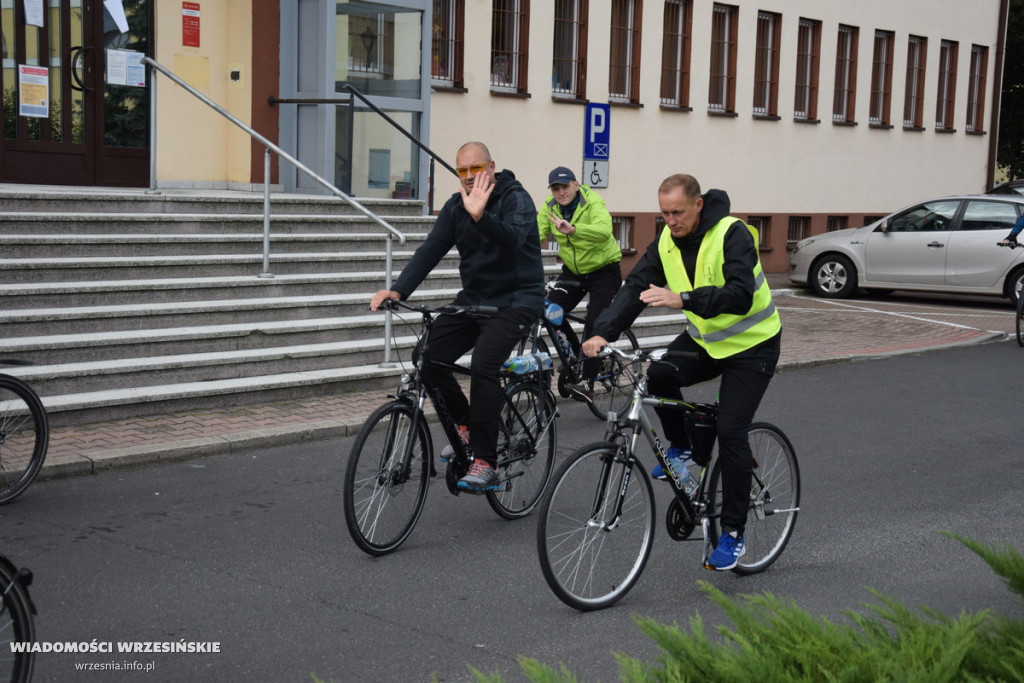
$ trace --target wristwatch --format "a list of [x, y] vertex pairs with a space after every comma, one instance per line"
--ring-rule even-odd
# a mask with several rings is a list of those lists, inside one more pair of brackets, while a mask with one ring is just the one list
[[680, 296], [681, 296], [681, 300], [683, 308], [687, 308], [690, 301], [690, 292], [682, 292]]

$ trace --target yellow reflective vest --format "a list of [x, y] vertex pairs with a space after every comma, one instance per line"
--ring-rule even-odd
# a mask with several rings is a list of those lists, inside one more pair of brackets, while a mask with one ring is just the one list
[[[704, 348], [712, 358], [725, 358], [753, 347], [777, 334], [781, 328], [781, 322], [769, 289], [759, 258], [754, 268], [755, 290], [751, 309], [743, 315], [723, 314], [705, 319], [684, 308], [684, 312], [689, 322], [688, 334]], [[681, 253], [674, 241], [669, 228], [665, 226], [659, 241], [659, 253], [669, 289], [678, 293], [688, 292], [699, 287], [709, 286], [722, 287], [725, 283], [723, 269], [725, 236], [729, 227], [739, 219], [727, 216], [716, 223], [705, 235], [701, 243], [696, 260], [695, 282], [691, 283], [684, 266]], [[757, 230], [748, 225], [757, 250], [759, 241]]]

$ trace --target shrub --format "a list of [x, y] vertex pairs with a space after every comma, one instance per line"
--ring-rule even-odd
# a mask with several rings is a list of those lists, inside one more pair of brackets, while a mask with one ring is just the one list
[[[850, 623], [838, 623], [807, 613], [790, 600], [780, 599], [769, 593], [732, 599], [705, 581], [700, 583], [701, 591], [725, 612], [731, 624], [716, 627], [717, 638], [709, 635], [699, 614], [689, 620], [689, 633], [642, 616], [634, 619], [640, 629], [658, 644], [661, 654], [654, 665], [617, 653], [621, 680], [629, 682], [742, 681], [782, 682], [809, 681], [875, 682], [880, 680], [931, 683], [947, 681], [1024, 681], [1024, 620], [996, 616], [989, 610], [950, 618], [928, 608], [914, 612], [897, 601], [871, 590], [879, 604], [865, 605], [867, 613], [843, 612]], [[1012, 546], [990, 547], [957, 535], [948, 533], [980, 556], [1020, 599], [1024, 596], [1024, 559]], [[575, 683], [576, 679], [563, 665], [558, 671], [533, 659], [520, 658], [520, 665], [528, 679], [537, 683]], [[480, 682], [496, 683], [502, 679], [473, 671]]]

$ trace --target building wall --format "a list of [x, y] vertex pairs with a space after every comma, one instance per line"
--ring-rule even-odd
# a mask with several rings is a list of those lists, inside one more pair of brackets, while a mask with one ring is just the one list
[[[730, 3], [739, 8], [736, 117], [711, 116], [707, 111], [712, 2], [695, 0], [693, 14], [690, 101], [692, 112], [670, 111], [659, 107], [663, 1], [643, 1], [640, 107], [611, 106], [609, 186], [601, 192], [613, 214], [635, 217], [633, 246], [641, 251], [654, 234], [658, 183], [673, 172], [693, 173], [705, 188], [719, 187], [730, 192], [734, 214], [770, 216], [772, 249], [763, 254], [767, 270], [777, 272], [788, 267], [784, 234], [790, 214], [809, 218], [810, 234], [824, 231], [828, 215], [844, 215], [850, 228], [861, 224], [865, 216], [886, 214], [922, 198], [950, 193], [984, 191], [989, 172], [987, 160], [994, 133], [991, 128], [1000, 0], [963, 3], [956, 0], [865, 0], [837, 3], [803, 0]], [[498, 167], [512, 169], [539, 203], [545, 198], [547, 173], [556, 164], [581, 170], [585, 106], [553, 101], [550, 91], [554, 2], [530, 2], [528, 99], [491, 95], [489, 85], [491, 2], [466, 1], [465, 92], [436, 92], [432, 97], [431, 147], [451, 161], [460, 143], [477, 138], [488, 144]], [[755, 33], [758, 10], [781, 14], [778, 120], [755, 119], [752, 112]], [[802, 17], [822, 21], [817, 124], [798, 122], [793, 119], [798, 21]], [[833, 125], [832, 116], [838, 24], [859, 27], [855, 126]], [[589, 1], [587, 100], [607, 103], [611, 0]], [[868, 126], [874, 30], [894, 31], [891, 129]], [[924, 101], [924, 131], [904, 130], [902, 123], [908, 38], [912, 34], [928, 38]], [[959, 41], [954, 133], [937, 133], [934, 126], [940, 42], [944, 39]], [[964, 132], [971, 44], [989, 46], [983, 135]], [[458, 187], [453, 175], [440, 174], [437, 183], [438, 204]]]
[[[200, 47], [185, 47], [182, 38], [182, 2], [157, 2], [155, 6], [156, 60], [247, 125], [252, 125], [253, 95], [253, 13], [251, 0], [200, 0]], [[185, 187], [225, 187], [244, 186], [251, 182], [254, 166], [262, 178], [262, 159], [255, 166], [249, 135], [163, 75], [157, 75], [157, 185], [164, 188]]]

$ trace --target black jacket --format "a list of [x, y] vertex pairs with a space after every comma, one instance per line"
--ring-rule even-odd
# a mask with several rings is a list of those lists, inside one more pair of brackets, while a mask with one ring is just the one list
[[[724, 287], [698, 287], [691, 292], [687, 308], [703, 318], [709, 318], [725, 313], [743, 315], [752, 307], [755, 284], [753, 272], [758, 259], [752, 236], [742, 221], [736, 221], [727, 231], [724, 243], [725, 260], [723, 266], [725, 281]], [[639, 300], [639, 295], [651, 285], [664, 287], [667, 283], [658, 248], [660, 232], [650, 244], [645, 253], [634, 267], [610, 306], [600, 315], [594, 326], [594, 333], [610, 341], [617, 339], [622, 330], [630, 326], [646, 305]], [[693, 283], [696, 260], [699, 248], [707, 232], [720, 220], [729, 215], [731, 203], [725, 191], [713, 189], [702, 195], [704, 202], [697, 228], [691, 235], [673, 239], [680, 250], [688, 277]]]
[[455, 300], [456, 305], [486, 305], [501, 308], [524, 307], [539, 315], [543, 311], [544, 291], [544, 273], [536, 220], [537, 211], [531, 197], [511, 171], [503, 170], [495, 175], [495, 185], [482, 217], [476, 224], [465, 210], [460, 192], [456, 192], [443, 206], [425, 242], [418, 248], [392, 288], [405, 299], [418, 287], [430, 272], [453, 247], [457, 248], [460, 258], [460, 271], [462, 287]]

